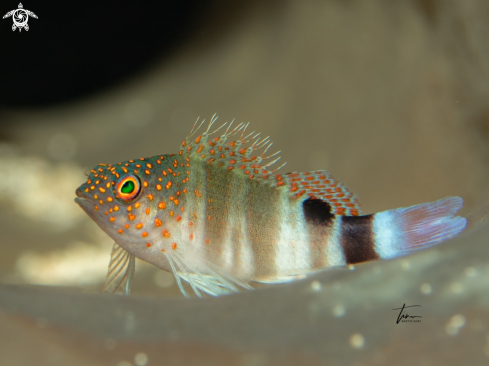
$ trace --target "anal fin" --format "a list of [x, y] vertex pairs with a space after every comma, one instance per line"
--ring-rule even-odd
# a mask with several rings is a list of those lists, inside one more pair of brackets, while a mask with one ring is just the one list
[[111, 258], [109, 263], [104, 290], [105, 292], [115, 293], [120, 287], [125, 295], [129, 295], [131, 281], [135, 272], [135, 257], [121, 247], [116, 243], [114, 243], [111, 254]]

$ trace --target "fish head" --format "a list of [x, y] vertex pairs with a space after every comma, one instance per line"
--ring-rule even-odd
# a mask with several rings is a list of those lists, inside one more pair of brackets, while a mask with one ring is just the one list
[[156, 159], [152, 162], [153, 158], [132, 160], [114, 165], [100, 164], [91, 171], [86, 182], [77, 189], [75, 201], [103, 230], [121, 246], [127, 249], [132, 244], [144, 243], [161, 235], [160, 230], [155, 230], [161, 221], [155, 219], [163, 205], [155, 197], [161, 198], [167, 192], [161, 192], [162, 186], [158, 182], [158, 175]]

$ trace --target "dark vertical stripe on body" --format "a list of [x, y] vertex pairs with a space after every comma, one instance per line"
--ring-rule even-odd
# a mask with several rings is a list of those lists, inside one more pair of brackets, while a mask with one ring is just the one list
[[330, 206], [327, 202], [317, 199], [310, 198], [302, 202], [303, 211], [306, 222], [310, 245], [311, 265], [312, 268], [321, 268], [327, 266], [327, 253], [328, 237], [332, 234], [332, 230], [334, 223], [334, 215]]
[[373, 260], [380, 258], [376, 252], [374, 247], [375, 243], [375, 239], [373, 231], [373, 225], [374, 215], [367, 215], [365, 216], [341, 216], [341, 243], [345, 258], [347, 264], [353, 264]]

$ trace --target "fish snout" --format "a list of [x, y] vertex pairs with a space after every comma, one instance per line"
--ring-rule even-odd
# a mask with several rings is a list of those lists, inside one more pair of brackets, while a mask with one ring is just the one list
[[81, 197], [80, 198], [82, 197], [82, 192], [80, 188], [78, 188], [75, 193], [77, 197]]

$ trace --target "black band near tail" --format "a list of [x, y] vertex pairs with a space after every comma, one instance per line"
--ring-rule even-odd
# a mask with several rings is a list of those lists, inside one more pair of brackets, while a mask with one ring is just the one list
[[317, 199], [309, 198], [303, 202], [303, 210], [305, 218], [307, 223], [315, 225], [331, 225], [334, 217], [331, 206], [327, 202]]
[[377, 259], [381, 257], [376, 252], [374, 248], [375, 242], [373, 230], [373, 225], [374, 215], [368, 215], [364, 216], [342, 216], [341, 235], [341, 243], [344, 253], [346, 264], [353, 264]]

